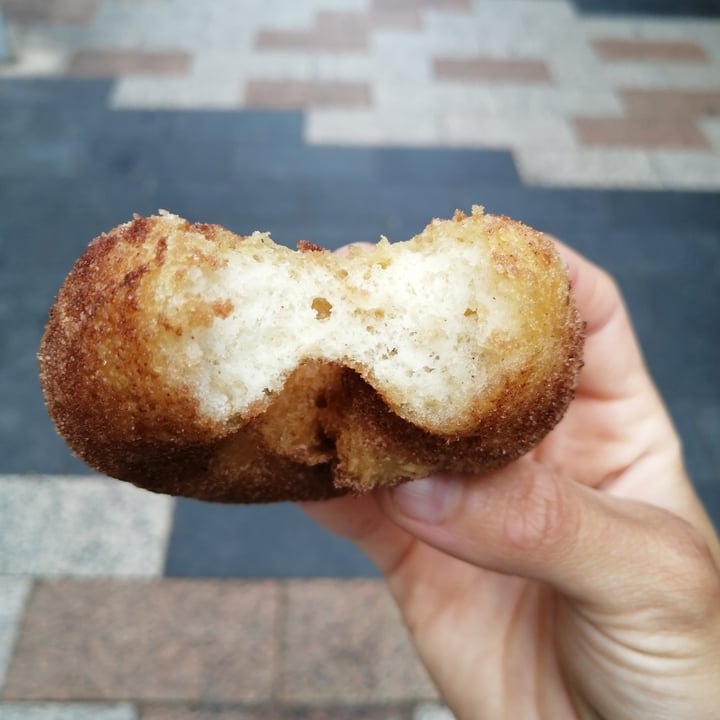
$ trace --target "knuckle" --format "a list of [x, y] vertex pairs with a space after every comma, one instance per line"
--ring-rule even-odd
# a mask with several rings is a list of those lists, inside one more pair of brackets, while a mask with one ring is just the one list
[[509, 495], [503, 522], [504, 537], [508, 543], [525, 552], [541, 552], [560, 551], [570, 544], [577, 533], [577, 513], [573, 511], [574, 505], [570, 501], [567, 488], [556, 476], [549, 472], [536, 470], [528, 472], [518, 479], [515, 486]]

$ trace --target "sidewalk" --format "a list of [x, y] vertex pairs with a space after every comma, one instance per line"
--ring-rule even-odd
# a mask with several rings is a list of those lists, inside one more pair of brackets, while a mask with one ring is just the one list
[[158, 496], [93, 475], [69, 454], [47, 418], [38, 384], [35, 354], [52, 299], [66, 273], [92, 237], [133, 216], [167, 209], [194, 220], [220, 223], [240, 233], [266, 229], [286, 245], [305, 238], [332, 248], [353, 241], [409, 238], [429, 220], [478, 203], [557, 235], [611, 271], [623, 289], [651, 369], [683, 436], [689, 470], [716, 524], [720, 525], [720, 333], [720, 6], [713, 0], [677, 4], [660, 0], [614, 3], [597, 0], [296, 0], [0, 0], [14, 62], [0, 65], [0, 519], [0, 719], [5, 720], [451, 720], [412, 651], [395, 608], [371, 564], [350, 546], [314, 526], [295, 506], [242, 507], [216, 506]]

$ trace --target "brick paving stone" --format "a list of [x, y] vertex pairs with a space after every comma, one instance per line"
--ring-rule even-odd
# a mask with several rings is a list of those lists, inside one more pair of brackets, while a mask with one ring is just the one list
[[132, 50], [126, 51], [82, 50], [75, 53], [70, 59], [67, 74], [74, 77], [91, 78], [136, 75], [184, 75], [189, 71], [191, 58], [188, 53], [181, 51], [150, 51]]
[[691, 42], [679, 42], [665, 41], [608, 39], [596, 38], [592, 43], [595, 50], [602, 59], [609, 61], [661, 61], [684, 62], [707, 62], [709, 58], [705, 50], [698, 44]]
[[434, 70], [436, 78], [443, 80], [459, 80], [473, 82], [519, 83], [551, 83], [551, 77], [547, 65], [541, 60], [533, 60], [514, 58], [491, 58], [477, 57], [473, 58], [439, 57], [434, 60]]
[[278, 685], [278, 696], [286, 702], [314, 704], [397, 701], [436, 697], [436, 691], [416, 657], [399, 614], [382, 581], [350, 581], [319, 580], [315, 581], [288, 581], [286, 607], [282, 636], [283, 652]]
[[30, 573], [42, 575], [131, 575], [154, 576], [161, 573], [172, 510], [172, 498], [145, 492], [122, 482], [96, 477], [66, 477], [0, 476], [0, 573]]
[[620, 94], [628, 113], [635, 116], [658, 118], [698, 116], [720, 116], [720, 91], [696, 90], [662, 90], [622, 89]]
[[127, 703], [6, 703], [0, 702], [0, 719], [5, 720], [138, 720], [138, 715], [135, 707]]
[[277, 586], [270, 582], [243, 583], [165, 580], [161, 581], [39, 580], [29, 602], [3, 693], [4, 699], [93, 700], [198, 700], [259, 702], [270, 698], [275, 662], [275, 624], [277, 608]]
[[10, 56], [10, 50], [8, 45], [6, 29], [3, 17], [2, 5], [0, 8], [0, 65], [7, 62]]
[[26, 24], [73, 25], [84, 25], [90, 22], [97, 10], [99, 0], [3, 0], [0, 4], [7, 21]]
[[15, 577], [0, 577], [0, 689], [3, 685], [7, 668], [11, 659], [27, 599], [29, 595], [32, 583], [31, 578]]
[[370, 88], [366, 83], [330, 81], [318, 82], [304, 81], [260, 80], [251, 80], [246, 84], [244, 105], [249, 108], [266, 109], [296, 109], [318, 107], [365, 107], [371, 104]]
[[628, 146], [652, 148], [705, 148], [710, 146], [706, 137], [692, 120], [680, 117], [654, 117], [651, 122], [644, 118], [586, 117], [575, 117], [572, 122], [581, 143], [591, 146]]
[[236, 707], [213, 704], [208, 706], [178, 705], [141, 705], [139, 720], [412, 720], [412, 710], [410, 705], [385, 705], [373, 707], [348, 707], [336, 706], [321, 708], [310, 708], [299, 706], [282, 706]]
[[471, 10], [471, 4], [470, 0], [372, 0], [372, 8], [382, 11], [408, 11], [416, 9], [436, 9], [445, 12], [467, 12]]

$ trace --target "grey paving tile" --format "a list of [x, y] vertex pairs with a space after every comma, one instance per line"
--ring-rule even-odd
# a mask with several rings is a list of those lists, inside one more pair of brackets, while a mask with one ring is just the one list
[[123, 575], [156, 576], [162, 572], [166, 542], [172, 511], [171, 498], [144, 492], [124, 483], [93, 477], [66, 477], [0, 476], [0, 525], [3, 529], [0, 539], [0, 574], [75, 575]]
[[283, 145], [290, 143], [297, 143], [301, 141], [304, 118], [302, 112], [292, 111], [277, 111], [245, 110], [241, 112], [219, 112], [181, 111], [169, 113], [170, 131], [172, 136], [201, 142], [221, 137], [226, 138], [233, 144], [264, 144], [271, 147], [275, 144], [280, 151]]
[[713, 404], [701, 404], [698, 409], [696, 417], [696, 423], [698, 431], [704, 445], [711, 454], [717, 470], [718, 480], [720, 484], [720, 403]]
[[[0, 577], [0, 688], [2, 688], [14, 648], [27, 599], [31, 589], [32, 582], [29, 578], [13, 577]], [[4, 717], [2, 705], [0, 703], [0, 717]]]
[[720, 365], [720, 336], [716, 330], [720, 325], [720, 307], [717, 302], [717, 284], [709, 277], [697, 274], [654, 274], [616, 272], [627, 302], [635, 327], [644, 349], [649, 367], [663, 394], [671, 403], [676, 401], [720, 403], [720, 385], [717, 381], [717, 369]]
[[[307, 180], [302, 187], [303, 210], [308, 216], [341, 221], [348, 225], [373, 219], [385, 227], [392, 223], [392, 218], [401, 218], [404, 224], [416, 227], [415, 232], [419, 232], [432, 217], [450, 217], [455, 209], [452, 189], [442, 183], [431, 186], [411, 185], [400, 182], [392, 183], [368, 182], [348, 180], [340, 184], [332, 179], [319, 177]], [[391, 235], [390, 239], [408, 239]]]
[[176, 504], [165, 569], [167, 576], [192, 577], [372, 577], [379, 575], [377, 570], [353, 545], [322, 529], [291, 503], [262, 506], [244, 506], [214, 505], [180, 498]]
[[9, 58], [10, 52], [2, 11], [2, 8], [0, 8], [0, 62], [4, 62]]
[[75, 175], [86, 161], [86, 145], [81, 139], [62, 137], [41, 139], [36, 137], [27, 136], [19, 142], [16, 138], [0, 137], [0, 177], [14, 178], [41, 175], [63, 178]]
[[112, 85], [110, 80], [81, 80], [52, 77], [46, 78], [0, 78], [0, 108], [23, 106], [30, 106], [38, 108], [77, 107], [86, 111], [94, 106], [104, 107]]
[[718, 533], [720, 533], [720, 482], [716, 480], [706, 482], [696, 481], [695, 484], [696, 489]]
[[718, 489], [720, 489], [720, 449], [717, 442], [720, 437], [720, 404], [698, 399], [690, 400], [671, 397], [667, 404], [677, 430], [682, 440], [686, 466], [691, 478], [707, 481], [715, 471]]
[[138, 716], [136, 707], [128, 703], [37, 703], [33, 702], [7, 703], [0, 702], [0, 717], [4, 720], [137, 720]]
[[669, 16], [687, 16], [716, 17], [720, 16], [720, 2], [716, 0], [686, 0], [680, 4], [672, 0], [571, 0], [581, 13], [592, 14]]
[[587, 255], [611, 272], [636, 272], [643, 275], [663, 274], [694, 275], [704, 277], [720, 260], [718, 234], [710, 229], [690, 231], [685, 233], [657, 227], [649, 231], [638, 227], [627, 230], [621, 227], [602, 230], [594, 229], [589, 222], [588, 227], [574, 231], [568, 239], [577, 250]]
[[323, 179], [328, 178], [336, 182], [347, 180], [360, 180], [370, 183], [375, 177], [372, 155], [364, 148], [322, 147], [311, 148], [298, 144], [290, 144], [281, 151], [269, 152], [266, 145], [257, 143], [244, 143], [233, 148], [234, 168], [240, 176], [257, 178], [262, 180], [267, 178], [294, 181], [301, 181], [313, 178]]
[[470, 182], [492, 182], [498, 184], [507, 183], [515, 186], [520, 182], [511, 152], [500, 150], [481, 150], [430, 148], [418, 153], [417, 149], [399, 148], [385, 148], [374, 151], [373, 156], [378, 179], [383, 182], [400, 182], [412, 185], [460, 185]]

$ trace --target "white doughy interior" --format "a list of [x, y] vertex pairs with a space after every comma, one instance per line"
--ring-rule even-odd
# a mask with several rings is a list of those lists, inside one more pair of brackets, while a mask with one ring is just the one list
[[197, 266], [188, 273], [181, 292], [164, 299], [166, 310], [185, 314], [197, 297], [207, 302], [231, 300], [232, 309], [226, 318], [215, 317], [209, 327], [197, 327], [179, 337], [168, 334], [168, 349], [184, 382], [193, 386], [205, 413], [217, 419], [232, 417], [281, 388], [288, 374], [304, 360], [321, 359], [354, 367], [382, 393], [405, 399], [394, 409], [406, 417], [432, 417], [435, 426], [457, 419], [458, 409], [483, 392], [487, 379], [484, 356], [492, 332], [511, 330], [513, 312], [497, 287], [497, 272], [487, 264], [486, 251], [477, 243], [440, 238], [432, 253], [411, 243], [388, 244], [384, 240], [376, 251], [344, 257], [298, 253], [274, 245], [267, 237], [255, 232], [246, 245], [227, 255], [224, 267]]

